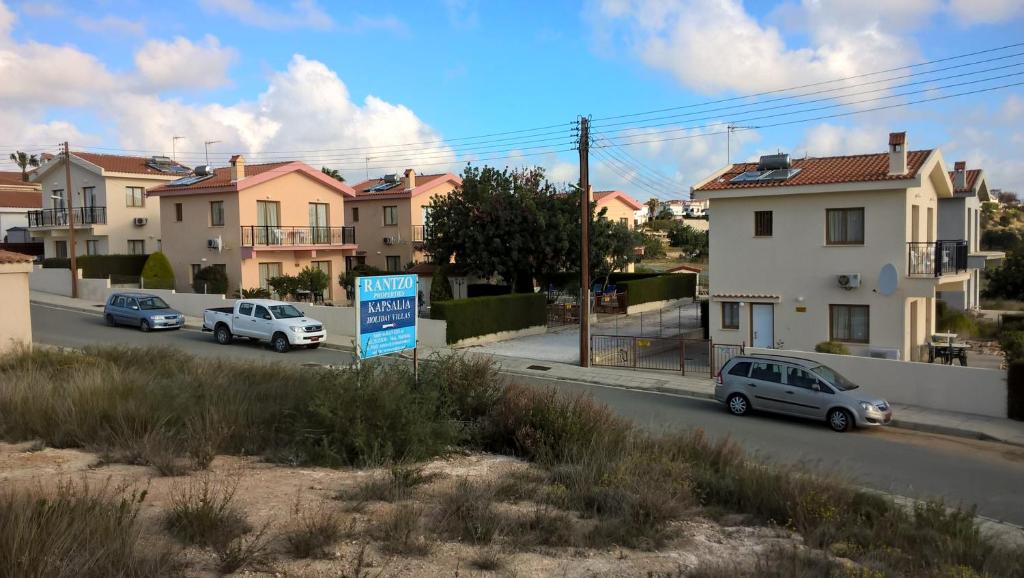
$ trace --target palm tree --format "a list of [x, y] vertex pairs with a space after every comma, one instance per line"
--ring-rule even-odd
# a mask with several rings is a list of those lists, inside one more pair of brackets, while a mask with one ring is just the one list
[[322, 172], [328, 176], [337, 180], [341, 182], [345, 182], [345, 179], [340, 173], [337, 169], [333, 169], [326, 167], [322, 167]]
[[9, 154], [9, 159], [21, 168], [22, 176], [22, 180], [26, 182], [29, 181], [27, 169], [29, 166], [34, 167], [39, 167], [40, 163], [36, 155], [34, 154], [30, 155], [24, 152], [18, 151], [14, 153]]
[[648, 221], [653, 220], [657, 214], [660, 203], [658, 199], [654, 198], [650, 198], [647, 202], [646, 205], [648, 209]]

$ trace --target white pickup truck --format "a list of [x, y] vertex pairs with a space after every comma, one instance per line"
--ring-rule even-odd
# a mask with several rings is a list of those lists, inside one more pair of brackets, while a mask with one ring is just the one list
[[232, 343], [235, 336], [244, 337], [257, 341], [269, 342], [277, 352], [284, 353], [294, 346], [304, 346], [311, 349], [317, 348], [326, 338], [326, 333], [321, 322], [305, 317], [303, 312], [293, 305], [285, 302], [264, 299], [238, 300], [233, 307], [214, 308], [206, 309], [203, 315], [203, 331], [212, 331], [218, 343], [225, 345]]

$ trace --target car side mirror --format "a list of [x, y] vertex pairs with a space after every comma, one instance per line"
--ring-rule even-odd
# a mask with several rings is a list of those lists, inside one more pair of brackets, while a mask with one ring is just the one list
[[139, 306], [137, 305], [133, 305], [130, 307], [134, 310], [139, 310]]
[[822, 388], [820, 383], [816, 381], [811, 385], [811, 389], [815, 391], [819, 391], [819, 393], [822, 389]]

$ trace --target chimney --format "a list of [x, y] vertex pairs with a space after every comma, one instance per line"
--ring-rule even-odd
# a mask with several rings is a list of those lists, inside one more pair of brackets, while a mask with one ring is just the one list
[[957, 161], [954, 165], [953, 183], [954, 189], [958, 191], [967, 189], [966, 166], [966, 161]]
[[245, 163], [243, 155], [235, 155], [230, 158], [229, 162], [231, 166], [231, 182], [237, 182], [245, 178]]
[[907, 172], [907, 153], [906, 132], [895, 132], [889, 134], [889, 175], [905, 175]]
[[416, 174], [413, 169], [409, 168], [404, 173], [405, 189], [408, 190], [415, 188], [416, 184]]

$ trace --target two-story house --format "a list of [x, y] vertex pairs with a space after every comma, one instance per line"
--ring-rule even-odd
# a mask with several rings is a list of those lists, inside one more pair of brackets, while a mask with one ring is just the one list
[[984, 173], [981, 169], [967, 169], [965, 161], [956, 161], [950, 175], [954, 188], [953, 196], [941, 199], [939, 205], [939, 226], [938, 238], [944, 240], [965, 240], [967, 244], [970, 276], [961, 287], [955, 290], [943, 289], [937, 297], [951, 307], [962, 310], [977, 309], [980, 303], [980, 280], [981, 272], [987, 265], [996, 263], [1006, 256], [1002, 251], [980, 251], [981, 223], [981, 204], [992, 199]]
[[337, 277], [345, 270], [345, 258], [354, 254], [357, 248], [354, 228], [344, 226], [344, 204], [355, 195], [350, 187], [299, 161], [247, 165], [241, 154], [231, 158], [229, 168], [197, 167], [194, 174], [165, 184], [149, 192], [159, 198], [163, 246], [175, 274], [175, 290], [190, 293], [194, 275], [206, 266], [221, 266], [227, 274], [229, 293], [240, 289], [268, 288], [267, 280], [284, 274], [295, 275], [308, 266], [326, 271], [331, 284], [323, 297], [327, 300], [346, 298]]
[[[67, 185], [63, 154], [44, 162], [32, 175], [31, 180], [42, 187], [42, 208], [28, 213], [28, 226], [32, 235], [43, 240], [45, 257], [67, 257], [71, 253], [68, 244], [68, 228], [72, 223], [75, 229], [76, 255], [133, 254], [147, 254], [160, 250], [160, 215], [158, 203], [150, 202], [147, 193], [150, 189], [189, 174], [190, 170], [166, 157], [140, 157], [71, 152], [71, 187]], [[69, 198], [69, 188], [75, 196]]]
[[919, 359], [935, 325], [934, 312], [937, 292], [958, 289], [969, 278], [967, 241], [938, 239], [939, 200], [953, 198], [954, 188], [939, 149], [907, 151], [906, 133], [891, 133], [887, 153], [789, 160], [788, 155], [767, 155], [758, 163], [731, 164], [692, 187], [693, 198], [708, 199], [712, 225], [710, 235], [710, 336], [716, 342], [811, 351], [824, 340], [846, 343], [853, 354]]
[[392, 174], [358, 183], [353, 187], [356, 196], [346, 201], [348, 222], [353, 226], [360, 241], [359, 251], [348, 259], [348, 268], [363, 264], [391, 272], [401, 272], [411, 263], [427, 261], [424, 251], [424, 228], [429, 226], [429, 206], [434, 197], [446, 195], [463, 183], [457, 175], [450, 173], [426, 175], [417, 175], [413, 169], [407, 169], [403, 175]]
[[596, 205], [596, 214], [604, 210], [604, 215], [608, 220], [621, 223], [632, 229], [636, 227], [635, 218], [636, 211], [647, 208], [624, 192], [619, 190], [609, 190], [605, 191], [594, 191], [591, 196]]
[[33, 210], [37, 210], [42, 207], [41, 188], [39, 183], [24, 181], [20, 171], [0, 171], [0, 242], [26, 242], [22, 239], [8, 239], [11, 229], [22, 230], [28, 226], [28, 213]]

